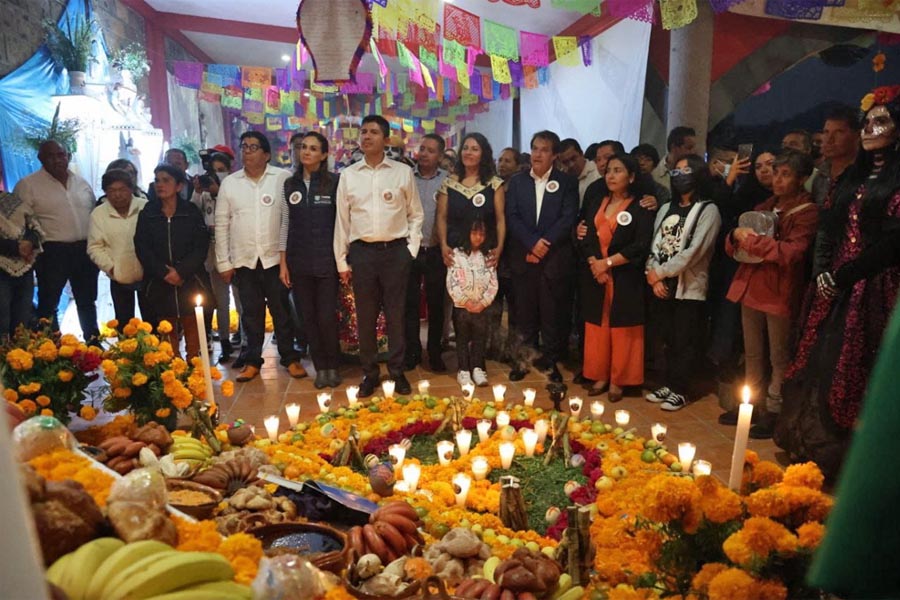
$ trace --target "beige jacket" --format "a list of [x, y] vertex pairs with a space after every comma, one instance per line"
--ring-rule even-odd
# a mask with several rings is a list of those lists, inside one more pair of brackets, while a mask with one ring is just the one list
[[147, 203], [146, 199], [134, 197], [127, 217], [122, 217], [108, 202], [104, 202], [93, 210], [90, 221], [87, 250], [92, 261], [115, 281], [122, 284], [135, 283], [143, 279], [143, 269], [135, 253], [134, 236], [139, 213]]

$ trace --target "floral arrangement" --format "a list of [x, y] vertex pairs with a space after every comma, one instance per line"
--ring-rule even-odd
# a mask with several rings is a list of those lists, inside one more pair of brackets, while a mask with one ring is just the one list
[[37, 473], [49, 481], [62, 481], [68, 479], [80, 483], [100, 507], [105, 507], [114, 480], [112, 476], [98, 469], [95, 463], [86, 457], [69, 450], [58, 450], [51, 453], [38, 456], [30, 460], [29, 463]]
[[45, 42], [53, 60], [60, 69], [64, 68], [70, 71], [87, 71], [89, 64], [95, 61], [93, 44], [96, 21], [78, 15], [74, 20], [67, 15], [64, 27], [49, 19], [42, 22], [46, 35]]
[[26, 153], [30, 156], [39, 151], [41, 144], [48, 140], [55, 140], [67, 150], [70, 155], [77, 152], [77, 137], [82, 128], [81, 122], [77, 119], [60, 119], [60, 104], [58, 103], [49, 126], [26, 126], [14, 146], [20, 153]]
[[881, 86], [874, 89], [863, 97], [861, 101], [860, 108], [863, 112], [866, 112], [876, 105], [885, 105], [894, 101], [900, 94], [900, 85], [891, 85], [889, 86]]
[[87, 420], [93, 419], [96, 413], [91, 406], [81, 406], [89, 383], [96, 378], [94, 372], [100, 364], [101, 349], [86, 345], [71, 334], [62, 335], [50, 331], [49, 326], [35, 332], [20, 326], [14, 335], [0, 350], [0, 371], [5, 389], [3, 393], [6, 400], [17, 405], [27, 417], [37, 414], [53, 416], [65, 424], [70, 421], [70, 413], [77, 412]]
[[109, 64], [114, 68], [120, 71], [130, 71], [135, 79], [139, 79], [145, 76], [150, 70], [150, 65], [145, 51], [138, 43], [132, 43], [122, 48], [114, 51]]

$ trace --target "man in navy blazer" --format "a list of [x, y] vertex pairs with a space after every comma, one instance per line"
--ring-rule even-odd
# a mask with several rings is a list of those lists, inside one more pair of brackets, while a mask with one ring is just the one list
[[[571, 237], [577, 216], [579, 201], [577, 180], [554, 166], [559, 152], [560, 138], [550, 130], [535, 133], [531, 141], [531, 171], [515, 174], [509, 181], [506, 193], [507, 253], [513, 275], [514, 293], [523, 301], [517, 303], [517, 335], [519, 342], [537, 350], [539, 337], [543, 356], [534, 365], [548, 372], [552, 381], [561, 382], [562, 378], [556, 364], [566, 347], [565, 333], [571, 299], [574, 258]], [[520, 359], [510, 374], [511, 381], [522, 380], [528, 366]]]

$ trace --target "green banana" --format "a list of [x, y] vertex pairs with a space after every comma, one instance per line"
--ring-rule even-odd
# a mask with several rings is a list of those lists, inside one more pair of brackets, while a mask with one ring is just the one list
[[105, 588], [114, 589], [110, 584], [119, 585], [120, 575], [132, 565], [148, 557], [154, 557], [164, 552], [176, 552], [173, 548], [167, 544], [154, 540], [143, 540], [130, 543], [118, 549], [101, 564], [92, 575], [91, 579], [84, 596], [85, 600], [105, 600]]
[[551, 600], [560, 600], [561, 596], [567, 592], [572, 587], [573, 583], [571, 575], [567, 573], [562, 573], [559, 578], [557, 587], [553, 594]]
[[217, 581], [204, 583], [187, 588], [183, 588], [176, 592], [187, 591], [191, 591], [216, 592], [244, 600], [252, 600], [253, 594], [252, 590], [249, 586], [240, 584], [233, 581], [224, 581]]
[[62, 581], [62, 576], [66, 573], [67, 566], [75, 552], [71, 552], [60, 557], [50, 566], [46, 573], [46, 579], [51, 583], [59, 587]]
[[584, 593], [584, 589], [581, 585], [572, 587], [562, 595], [558, 597], [558, 600], [579, 600]]
[[104, 591], [104, 600], [143, 600], [204, 582], [233, 579], [235, 573], [229, 562], [222, 555], [206, 552], [176, 552], [146, 558], [124, 570], [116, 586], [108, 586]]
[[118, 538], [107, 537], [96, 539], [83, 545], [74, 552], [69, 565], [59, 585], [66, 593], [70, 600], [83, 600], [93, 575], [104, 561], [126, 544]]

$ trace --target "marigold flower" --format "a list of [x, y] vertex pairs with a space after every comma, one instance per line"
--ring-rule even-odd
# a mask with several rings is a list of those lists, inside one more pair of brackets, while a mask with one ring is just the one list
[[138, 372], [133, 375], [131, 381], [132, 385], [138, 387], [142, 386], [148, 382], [148, 378], [143, 372]]
[[54, 416], [54, 411], [48, 408], [45, 408], [40, 411], [40, 415], [43, 416]]
[[109, 329], [113, 329], [114, 330], [118, 328], [119, 324], [118, 320], [114, 319], [107, 321], [106, 325]]
[[40, 395], [34, 400], [38, 405], [42, 407], [47, 407], [52, 403], [49, 397], [45, 395]]
[[28, 416], [34, 415], [37, 410], [37, 407], [33, 400], [26, 399], [19, 402], [18, 405], [23, 412]]
[[158, 348], [160, 341], [156, 335], [150, 334], [144, 337], [144, 342], [149, 346], [153, 348]]
[[234, 392], [234, 382], [230, 380], [226, 380], [221, 384], [221, 388], [222, 392], [225, 397], [229, 397], [233, 396]]
[[56, 360], [58, 353], [57, 346], [52, 341], [48, 340], [40, 344], [34, 354], [36, 358], [49, 362]]
[[66, 358], [71, 358], [75, 353], [78, 347], [71, 345], [61, 345], [58, 352], [59, 357]]
[[62, 382], [69, 382], [74, 378], [74, 373], [71, 371], [63, 369], [58, 372], [57, 375], [58, 379]]
[[713, 578], [730, 567], [722, 563], [707, 563], [695, 574], [690, 587], [695, 591], [701, 594], [707, 594], [709, 585]]
[[43, 385], [39, 382], [31, 382], [27, 384], [23, 384], [18, 387], [18, 392], [23, 395], [27, 395], [34, 394], [40, 391]]
[[96, 416], [96, 410], [92, 406], [86, 405], [81, 407], [79, 414], [81, 418], [87, 421], [92, 421]]
[[694, 532], [699, 525], [701, 515], [700, 508], [700, 491], [689, 478], [677, 478], [666, 475], [658, 475], [648, 481], [645, 488], [644, 515], [655, 522], [666, 523], [681, 519], [686, 532]]
[[781, 481], [783, 477], [783, 472], [778, 465], [770, 461], [761, 461], [753, 467], [751, 481], [754, 484], [758, 487], [769, 487]]
[[861, 99], [860, 106], [860, 110], [864, 112], [868, 112], [874, 105], [875, 98], [873, 93], [868, 93]]
[[161, 320], [157, 327], [158, 333], [165, 335], [171, 333], [173, 329], [172, 325], [169, 321], [165, 320]]
[[119, 344], [119, 348], [122, 352], [130, 354], [136, 351], [138, 347], [138, 343], [136, 339], [131, 338], [121, 341]]
[[131, 388], [127, 387], [117, 387], [113, 389], [113, 396], [116, 398], [125, 399], [129, 398], [132, 394]]
[[743, 512], [743, 504], [739, 495], [724, 486], [715, 477], [705, 476], [696, 479], [696, 483], [701, 492], [700, 506], [705, 518], [714, 523], [723, 523], [740, 518]]
[[60, 346], [65, 346], [78, 347], [81, 342], [79, 340], [75, 335], [71, 334], [64, 334], [60, 340]]
[[138, 330], [148, 334], [152, 333], [153, 329], [151, 324], [146, 322], [141, 322], [138, 326]]
[[755, 594], [755, 580], [746, 572], [740, 569], [732, 568], [721, 572], [712, 579], [709, 584], [709, 591], [708, 596], [709, 600], [758, 600]]
[[809, 488], [815, 490], [821, 490], [824, 480], [824, 476], [818, 466], [813, 462], [806, 462], [808, 463], [790, 465], [784, 472], [784, 476], [782, 481], [785, 486], [796, 486]]
[[19, 348], [14, 348], [7, 353], [6, 357], [6, 361], [15, 371], [25, 371], [30, 370], [33, 366], [33, 354]]
[[129, 337], [133, 337], [137, 334], [138, 330], [136, 325], [130, 324], [125, 325], [122, 330], [124, 335]]
[[162, 409], [158, 409], [155, 413], [155, 417], [156, 416], [160, 418], [165, 418], [169, 417], [171, 413], [171, 409], [167, 408], [160, 408]]
[[798, 546], [798, 538], [781, 524], [764, 517], [752, 517], [746, 520], [742, 529], [728, 537], [723, 544], [723, 550], [731, 561], [742, 566], [746, 566], [756, 559], [767, 560], [772, 552], [787, 554], [794, 553]]
[[3, 397], [9, 402], [16, 402], [19, 398], [17, 391], [9, 388], [3, 389]]
[[825, 532], [825, 528], [823, 524], [816, 522], [806, 522], [797, 529], [797, 533], [800, 547], [812, 550], [817, 548], [821, 541]]
[[171, 365], [171, 369], [175, 376], [180, 376], [186, 372], [188, 368], [187, 364], [181, 357], [173, 359]]

